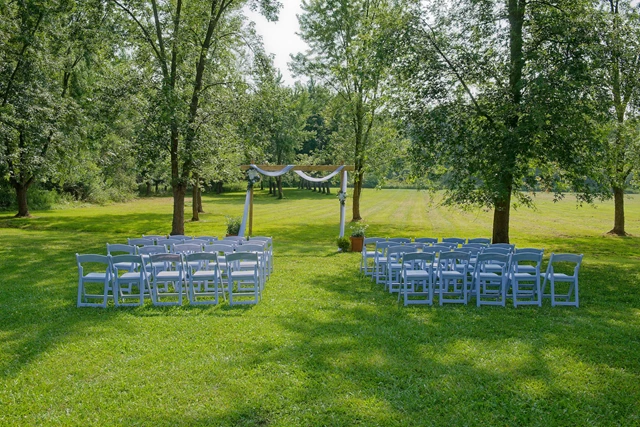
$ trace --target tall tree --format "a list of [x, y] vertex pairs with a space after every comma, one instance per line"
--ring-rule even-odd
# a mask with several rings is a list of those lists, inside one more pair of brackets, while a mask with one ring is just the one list
[[531, 198], [523, 189], [535, 190], [542, 187], [559, 190], [557, 177], [563, 177], [585, 200], [590, 200], [596, 188], [585, 178], [595, 163], [595, 126], [588, 118], [595, 101], [589, 92], [584, 51], [590, 41], [588, 27], [580, 18], [585, 11], [585, 2], [564, 1], [544, 2], [512, 0], [478, 2], [469, 0], [454, 4], [431, 3], [430, 9], [422, 10], [418, 5], [415, 19], [407, 32], [406, 53], [399, 64], [404, 76], [405, 97], [403, 107], [407, 128], [414, 142], [412, 150], [418, 171], [429, 175], [448, 189], [446, 200], [450, 203], [475, 204], [493, 209], [493, 242], [508, 242], [510, 212], [514, 195], [520, 202], [533, 203]]
[[382, 104], [382, 91], [394, 58], [394, 47], [398, 30], [401, 26], [401, 2], [390, 0], [305, 0], [302, 5], [303, 13], [299, 18], [302, 37], [311, 47], [309, 54], [298, 54], [295, 59], [295, 69], [297, 73], [317, 78], [337, 93], [348, 111], [348, 125], [352, 133], [354, 150], [352, 157], [354, 163], [353, 220], [361, 220], [360, 200], [372, 128]]
[[625, 225], [624, 197], [626, 188], [631, 177], [640, 165], [640, 15], [637, 8], [632, 5], [630, 1], [608, 0], [602, 2], [593, 15], [595, 24], [593, 28], [600, 42], [596, 45], [594, 70], [596, 87], [600, 90], [602, 112], [607, 123], [606, 166], [607, 177], [613, 191], [614, 201], [614, 226], [610, 233], [622, 236], [626, 234]]
[[3, 175], [15, 190], [18, 204], [18, 217], [29, 216], [27, 193], [34, 181], [45, 178], [47, 170], [53, 167], [56, 151], [68, 154], [73, 151], [70, 145], [77, 143], [78, 132], [74, 132], [80, 113], [71, 87], [76, 71], [89, 61], [100, 40], [99, 30], [107, 13], [99, 0], [80, 3], [53, 0], [39, 1], [26, 0], [0, 3], [0, 69], [0, 158]]
[[136, 1], [132, 0], [112, 0], [130, 20], [141, 43], [137, 47], [143, 51], [137, 52], [141, 60], [139, 66], [151, 67], [155, 75], [150, 84], [157, 85], [158, 97], [163, 112], [157, 118], [167, 125], [169, 136], [168, 150], [170, 155], [173, 201], [173, 216], [171, 234], [184, 234], [184, 202], [186, 190], [193, 170], [198, 117], [200, 113], [201, 101], [211, 82], [206, 79], [207, 71], [219, 57], [216, 48], [224, 38], [237, 34], [235, 22], [242, 17], [240, 8], [248, 3], [254, 8], [259, 7], [262, 13], [269, 19], [275, 20], [279, 5], [276, 0], [199, 0], [185, 3], [181, 0], [162, 2], [155, 0]]

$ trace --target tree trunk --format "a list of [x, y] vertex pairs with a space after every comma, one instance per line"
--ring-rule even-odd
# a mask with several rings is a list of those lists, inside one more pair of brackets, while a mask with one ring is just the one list
[[510, 201], [512, 193], [508, 192], [506, 198], [495, 203], [493, 225], [493, 230], [492, 243], [509, 243]]
[[278, 199], [284, 199], [283, 194], [282, 181], [282, 177], [280, 176], [276, 178], [277, 187], [278, 195]]
[[198, 206], [198, 212], [200, 213], [204, 213], [202, 202], [202, 187], [198, 186], [197, 202]]
[[173, 213], [172, 228], [171, 235], [184, 235], [184, 203], [186, 191], [186, 186], [183, 184], [175, 184], [172, 189], [173, 191]]
[[152, 185], [150, 181], [147, 181], [146, 184], [146, 195], [147, 197], [151, 196]]
[[357, 221], [362, 220], [360, 212], [360, 198], [362, 190], [362, 184], [364, 175], [364, 171], [360, 170], [355, 175], [353, 192], [352, 207], [352, 212], [353, 216], [352, 221]]
[[273, 183], [272, 178], [269, 178], [269, 193], [267, 194], [272, 195], [273, 193]]
[[625, 225], [624, 202], [624, 189], [621, 187], [613, 187], [614, 197], [614, 228], [608, 232], [613, 235], [623, 236], [627, 235], [625, 231]]
[[191, 221], [199, 221], [198, 199], [198, 180], [196, 179], [192, 187], [192, 217]]
[[28, 189], [33, 179], [30, 179], [26, 184], [18, 182], [14, 183], [14, 188], [16, 192], [17, 201], [18, 207], [18, 212], [14, 217], [31, 217], [28, 207], [27, 196]]
[[158, 192], [158, 188], [159, 182], [157, 181], [155, 181], [155, 193], [157, 196]]

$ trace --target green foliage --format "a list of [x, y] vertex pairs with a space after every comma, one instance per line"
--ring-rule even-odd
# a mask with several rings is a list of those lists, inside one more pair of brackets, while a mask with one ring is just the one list
[[242, 221], [242, 217], [234, 216], [226, 216], [226, 232], [228, 235], [232, 235], [237, 236], [239, 232], [241, 225]]
[[336, 243], [340, 252], [348, 252], [351, 246], [349, 238], [345, 237], [339, 237], [336, 239]]
[[369, 225], [364, 223], [363, 221], [353, 222], [349, 227], [351, 231], [350, 234], [353, 237], [363, 237], [365, 236], [365, 232]]

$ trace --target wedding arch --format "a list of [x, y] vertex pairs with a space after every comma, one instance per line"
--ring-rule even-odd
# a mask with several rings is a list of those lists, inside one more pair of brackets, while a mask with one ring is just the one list
[[[249, 236], [252, 234], [253, 218], [253, 187], [260, 179], [260, 175], [271, 177], [277, 177], [283, 175], [291, 170], [304, 180], [318, 183], [327, 181], [339, 174], [340, 174], [340, 192], [337, 194], [340, 202], [340, 229], [339, 236], [344, 238], [345, 220], [345, 209], [347, 178], [347, 171], [353, 171], [355, 166], [345, 165], [317, 165], [313, 166], [287, 165], [242, 165], [241, 169], [247, 173], [247, 179], [248, 183], [243, 215], [239, 236], [244, 236], [247, 230], [247, 224]], [[330, 172], [328, 175], [318, 178], [310, 176], [305, 172], [315, 172]]]

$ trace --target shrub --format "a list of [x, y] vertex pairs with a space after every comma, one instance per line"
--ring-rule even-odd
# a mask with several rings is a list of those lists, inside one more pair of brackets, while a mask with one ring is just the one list
[[348, 252], [350, 248], [350, 240], [346, 237], [338, 237], [336, 241], [339, 251], [344, 252]]
[[238, 235], [241, 225], [242, 219], [241, 217], [231, 216], [226, 216], [227, 230], [227, 234], [230, 235]]

